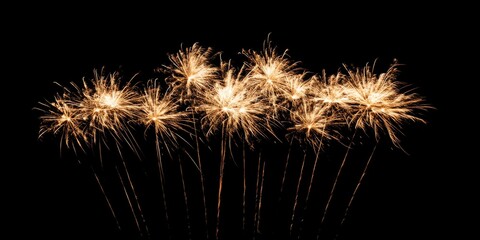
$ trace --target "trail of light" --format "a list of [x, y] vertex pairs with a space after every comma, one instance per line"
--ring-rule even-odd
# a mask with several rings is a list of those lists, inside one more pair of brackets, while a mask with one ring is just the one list
[[300, 187], [302, 181], [304, 170], [305, 163], [307, 154], [305, 150], [303, 158], [301, 165], [301, 168], [299, 176], [297, 183], [295, 197], [294, 203], [292, 211], [291, 221], [289, 231], [291, 237], [294, 224], [295, 217], [297, 205], [298, 203], [298, 199]]
[[179, 156], [179, 168], [181, 179], [182, 186], [183, 192], [184, 202], [186, 210], [186, 217], [188, 234], [188, 238], [191, 239], [192, 235], [191, 229], [190, 214], [188, 202], [188, 198], [186, 190], [185, 182], [184, 177], [182, 162], [182, 160]]
[[260, 228], [261, 227], [260, 222], [261, 224], [262, 206], [263, 191], [264, 185], [265, 167], [266, 161], [264, 160], [262, 164], [262, 170], [260, 186], [259, 193], [258, 206], [256, 214], [256, 225], [255, 223], [257, 233], [261, 233]]
[[143, 233], [141, 229], [139, 221], [137, 215], [134, 210], [133, 205], [127, 190], [126, 187], [125, 182], [124, 184], [123, 178], [120, 173], [117, 166], [115, 166], [118, 176], [122, 185], [123, 190], [126, 197], [131, 211], [134, 218], [135, 224], [139, 233], [141, 237], [143, 237]]
[[[350, 208], [358, 190], [365, 176], [367, 170], [373, 157], [375, 151], [378, 145], [378, 143], [377, 141], [365, 166], [362, 173], [360, 178], [356, 185], [356, 186], [353, 192], [346, 208], [343, 215], [342, 219], [340, 223], [340, 230], [343, 225], [348, 214], [348, 212]], [[335, 237], [335, 239], [337, 239], [339, 235], [340, 232], [338, 232]]]

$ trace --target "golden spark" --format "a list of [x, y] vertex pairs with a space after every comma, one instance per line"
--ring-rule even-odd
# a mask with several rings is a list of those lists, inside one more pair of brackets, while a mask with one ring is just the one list
[[400, 148], [400, 140], [397, 135], [401, 130], [402, 124], [406, 121], [420, 122], [425, 123], [423, 119], [416, 115], [418, 109], [424, 111], [432, 107], [425, 103], [424, 99], [417, 94], [410, 91], [404, 91], [400, 88], [401, 82], [397, 81], [398, 68], [398, 64], [394, 63], [385, 73], [382, 73], [378, 76], [373, 73], [373, 68], [368, 65], [362, 68], [351, 69], [347, 68], [348, 76], [348, 83], [347, 94], [350, 101], [352, 117], [350, 121], [355, 127], [366, 131], [368, 127], [372, 128], [376, 139], [378, 140], [381, 132], [385, 131], [394, 145]]
[[176, 92], [178, 98], [182, 100], [188, 100], [196, 96], [197, 92], [202, 92], [213, 87], [213, 79], [218, 79], [218, 74], [219, 68], [210, 63], [210, 62], [214, 55], [211, 48], [203, 48], [197, 42], [189, 48], [182, 49], [175, 54], [170, 54], [169, 58], [172, 64], [168, 66], [164, 66], [166, 71], [170, 74], [166, 80], [172, 87], [174, 92]]

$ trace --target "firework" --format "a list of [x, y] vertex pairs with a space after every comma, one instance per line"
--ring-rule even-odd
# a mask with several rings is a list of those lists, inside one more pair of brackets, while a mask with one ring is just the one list
[[[180, 133], [183, 132], [189, 132], [189, 127], [188, 120], [185, 112], [180, 111], [178, 101], [176, 101], [172, 93], [167, 91], [163, 92], [157, 81], [159, 80], [150, 80], [144, 89], [138, 111], [137, 117], [138, 121], [146, 127], [146, 129], [153, 128], [157, 141], [156, 140], [157, 145], [156, 149], [160, 151], [160, 147], [158, 144], [163, 143], [164, 146], [169, 155], [172, 156], [172, 149], [178, 146], [180, 140], [185, 143], [188, 143], [188, 140], [184, 139]], [[162, 153], [157, 151], [158, 155]]]
[[377, 148], [381, 132], [386, 132], [391, 142], [398, 148], [403, 150], [400, 144], [400, 140], [397, 135], [401, 132], [401, 126], [407, 121], [426, 123], [426, 121], [417, 115], [418, 111], [425, 111], [433, 107], [428, 105], [423, 98], [409, 90], [404, 90], [399, 86], [406, 86], [404, 83], [397, 81], [398, 68], [399, 64], [394, 62], [385, 73], [381, 73], [378, 77], [373, 73], [373, 67], [366, 66], [362, 69], [357, 68], [356, 70], [347, 69], [348, 75], [350, 79], [349, 83], [352, 84], [349, 93], [350, 99], [354, 100], [352, 121], [355, 128], [361, 129], [365, 131], [365, 127], [368, 126], [373, 129], [376, 143], [365, 166], [346, 207], [340, 225], [342, 227], [352, 203], [370, 165], [375, 151]]
[[[61, 86], [63, 91], [54, 95], [53, 100], [42, 102], [36, 109], [42, 113], [40, 120], [39, 139], [49, 134], [60, 137], [60, 148], [72, 149], [75, 153], [97, 147], [102, 164], [102, 148], [117, 150], [121, 161], [112, 161], [122, 191], [135, 222], [137, 232], [149, 238], [150, 234], [135, 186], [135, 178], [130, 172], [122, 150], [124, 145], [130, 148], [137, 157], [141, 158], [142, 149], [135, 138], [134, 130], [138, 127], [143, 129], [145, 138], [153, 135], [159, 177], [168, 233], [171, 229], [166, 200], [168, 196], [165, 163], [163, 158], [178, 159], [179, 172], [186, 213], [186, 229], [191, 240], [194, 220], [193, 202], [189, 197], [185, 177], [189, 176], [182, 157], [189, 157], [199, 170], [205, 222], [205, 236], [209, 240], [209, 232], [204, 175], [200, 150], [213, 149], [208, 144], [207, 138], [218, 139], [220, 144], [218, 183], [213, 199], [216, 203], [216, 236], [219, 240], [223, 205], [224, 173], [227, 160], [234, 160], [234, 147], [242, 144], [243, 195], [242, 230], [246, 231], [247, 166], [256, 172], [255, 195], [253, 210], [253, 238], [265, 232], [268, 207], [268, 178], [278, 168], [268, 163], [263, 148], [256, 148], [261, 139], [282, 142], [284, 137], [289, 143], [285, 163], [278, 161], [271, 164], [285, 164], [279, 175], [283, 172], [278, 201], [283, 197], [289, 163], [294, 142], [303, 149], [303, 158], [299, 159], [300, 173], [292, 174], [294, 192], [293, 205], [288, 204], [289, 219], [285, 219], [292, 237], [297, 233], [302, 234], [302, 226], [295, 228], [297, 223], [304, 224], [304, 217], [300, 214], [306, 212], [313, 186], [321, 153], [327, 145], [325, 141], [341, 141], [344, 137], [350, 141], [334, 178], [321, 218], [318, 237], [323, 226], [341, 175], [357, 136], [361, 134], [371, 135], [375, 143], [346, 207], [340, 223], [341, 227], [370, 165], [378, 144], [383, 136], [397, 148], [403, 150], [400, 144], [403, 126], [407, 123], [426, 123], [419, 113], [433, 108], [406, 84], [397, 80], [399, 64], [395, 62], [384, 73], [374, 74], [374, 67], [367, 65], [359, 68], [344, 66], [343, 70], [330, 75], [324, 71], [318, 75], [298, 66], [300, 62], [291, 60], [286, 50], [280, 53], [268, 38], [263, 44], [261, 51], [243, 49], [241, 53], [244, 60], [238, 68], [230, 64], [234, 61], [224, 62], [212, 49], [196, 43], [168, 56], [169, 63], [157, 69], [166, 74], [164, 80], [149, 79], [142, 89], [132, 82], [135, 76], [124, 82], [119, 72], [107, 73], [95, 70], [91, 79], [83, 78], [80, 85], [71, 82], [71, 89]], [[97, 170], [105, 170], [92, 164], [91, 168], [119, 228], [121, 228]], [[246, 145], [251, 150], [258, 162], [247, 163]], [[177, 150], [195, 146], [196, 161], [190, 156], [191, 152]], [[314, 154], [314, 158], [307, 157], [309, 148]], [[219, 65], [212, 64], [219, 57]], [[206, 143], [202, 149], [200, 142]]]
[[[200, 177], [204, 210], [205, 225], [208, 226], [208, 220], [205, 195], [205, 183], [200, 154], [199, 138], [197, 130], [197, 119], [195, 115], [196, 97], [201, 95], [206, 91], [211, 89], [214, 84], [214, 80], [218, 79], [219, 68], [211, 63], [211, 60], [218, 54], [214, 54], [212, 48], [207, 48], [201, 47], [199, 43], [195, 43], [189, 48], [182, 49], [175, 54], [170, 54], [169, 57], [171, 64], [167, 66], [163, 66], [165, 72], [169, 75], [166, 79], [167, 83], [172, 87], [172, 95], [179, 99], [180, 103], [186, 103], [190, 104], [189, 110], [191, 111], [192, 121], [193, 125], [197, 156], [198, 168], [200, 172]], [[206, 236], [208, 239], [208, 231], [206, 231]]]
[[197, 109], [205, 114], [202, 120], [202, 127], [205, 131], [207, 137], [211, 135], [221, 128], [230, 140], [237, 134], [248, 142], [247, 143], [252, 144], [251, 140], [262, 137], [267, 138], [270, 136], [275, 135], [273, 131], [269, 126], [265, 124], [264, 115], [270, 107], [262, 101], [256, 92], [252, 91], [245, 85], [246, 81], [241, 80], [241, 74], [235, 75], [235, 70], [228, 64], [224, 64], [224, 76], [221, 82], [216, 83], [214, 87], [203, 95], [199, 105], [198, 104]]
[[63, 143], [68, 148], [72, 147], [75, 153], [76, 151], [76, 146], [85, 151], [84, 147], [89, 142], [88, 133], [85, 128], [85, 123], [79, 112], [78, 106], [70, 99], [68, 94], [64, 93], [62, 96], [58, 94], [54, 97], [54, 101], [42, 103], [40, 103], [41, 107], [34, 108], [43, 112], [43, 114], [40, 118], [41, 124], [40, 122], [39, 138], [42, 138], [45, 134], [50, 133], [56, 135], [60, 134], [60, 150]]
[[289, 59], [286, 50], [282, 54], [277, 53], [277, 49], [271, 45], [271, 43], [268, 39], [264, 42], [263, 51], [259, 52], [251, 50], [245, 50], [241, 52], [248, 58], [245, 64], [248, 74], [245, 80], [247, 87], [258, 93], [271, 105], [272, 116], [276, 116], [276, 113], [281, 109], [277, 109], [283, 100], [282, 97], [289, 92], [292, 83], [291, 79], [297, 78], [300, 70], [298, 62], [294, 62]]
[[351, 100], [348, 95], [349, 91], [346, 77], [343, 73], [339, 72], [335, 74], [328, 76], [325, 71], [323, 71], [321, 77], [317, 77], [313, 83], [311, 92], [313, 92], [312, 101], [318, 102], [328, 109], [328, 115], [336, 116], [338, 119], [343, 118], [346, 123], [347, 121], [347, 116], [350, 115], [351, 107]]
[[423, 119], [416, 115], [419, 110], [424, 111], [431, 108], [418, 94], [411, 92], [411, 90], [402, 92], [402, 87], [403, 83], [396, 81], [399, 65], [395, 63], [386, 72], [379, 75], [374, 74], [372, 67], [367, 65], [363, 68], [358, 68], [354, 70], [347, 68], [349, 84], [347, 95], [350, 100], [352, 116], [350, 122], [354, 128], [358, 128], [365, 131], [369, 128], [373, 129], [375, 137], [378, 141], [381, 132], [386, 132], [393, 144], [397, 147], [401, 148], [398, 134], [401, 133], [401, 127], [404, 122], [409, 121], [426, 123]]
[[[290, 137], [293, 137], [299, 141], [308, 143], [318, 153], [321, 149], [323, 139], [331, 139], [336, 137], [327, 128], [327, 126], [334, 125], [336, 121], [335, 117], [327, 114], [328, 107], [325, 105], [316, 103], [315, 101], [311, 101], [303, 100], [299, 106], [291, 111], [291, 120], [294, 126], [288, 128]], [[306, 151], [302, 160], [300, 174], [298, 179], [290, 226], [290, 234], [292, 234], [298, 200], [300, 186], [304, 173], [304, 169], [306, 158]], [[318, 158], [316, 158], [314, 169], [315, 170], [316, 163]]]
[[[202, 126], [206, 133], [207, 137], [221, 129], [222, 140], [220, 167], [220, 183], [218, 196], [217, 227], [219, 223], [218, 221], [220, 209], [221, 194], [223, 175], [223, 170], [225, 162], [227, 143], [231, 143], [236, 134], [252, 146], [253, 146], [252, 140], [261, 137], [268, 137], [268, 133], [274, 134], [273, 130], [266, 124], [263, 115], [268, 110], [269, 106], [260, 101], [259, 96], [245, 86], [245, 81], [242, 81], [242, 70], [235, 74], [235, 69], [231, 67], [229, 63], [223, 63], [222, 67], [224, 75], [221, 82], [216, 83], [214, 87], [203, 95], [196, 110], [203, 112], [204, 116], [201, 120]], [[218, 235], [218, 226], [217, 228], [217, 237]]]
[[[157, 157], [157, 162], [160, 179], [161, 188], [165, 213], [165, 218], [168, 226], [169, 222], [168, 211], [166, 200], [165, 189], [165, 183], [164, 170], [162, 158], [161, 144], [171, 158], [173, 149], [177, 147], [180, 139], [184, 142], [188, 142], [179, 133], [183, 131], [187, 131], [187, 126], [185, 115], [185, 113], [178, 110], [179, 106], [172, 96], [170, 91], [163, 92], [156, 79], [148, 81], [141, 96], [140, 106], [137, 121], [146, 127], [146, 131], [152, 127], [155, 135], [155, 146]], [[171, 227], [167, 226], [168, 230]]]
[[164, 66], [164, 70], [169, 74], [166, 80], [172, 87], [178, 98], [183, 101], [187, 101], [197, 96], [197, 94], [209, 89], [213, 86], [213, 80], [218, 78], [219, 68], [210, 63], [211, 59], [215, 56], [211, 48], [205, 48], [200, 46], [199, 43], [195, 43], [189, 48], [182, 49], [175, 54], [170, 54], [169, 58], [172, 65]]
[[[393, 145], [401, 149], [400, 140], [397, 135], [400, 131], [403, 123], [407, 121], [419, 122], [426, 123], [423, 119], [414, 114], [419, 110], [424, 111], [431, 108], [424, 100], [415, 93], [408, 91], [402, 92], [401, 83], [397, 81], [398, 68], [398, 64], [394, 62], [385, 73], [381, 73], [378, 77], [373, 71], [373, 68], [368, 65], [362, 68], [351, 69], [346, 66], [347, 74], [344, 91], [346, 95], [346, 101], [350, 107], [348, 108], [350, 116], [348, 122], [355, 130], [342, 162], [338, 171], [327, 202], [322, 218], [321, 223], [323, 223], [338, 180], [358, 129], [360, 129], [367, 133], [368, 129], [372, 129], [377, 143], [382, 132], [386, 132]], [[359, 181], [349, 202], [345, 212], [344, 217], [341, 222], [343, 224], [346, 215], [361, 182], [369, 165], [376, 147], [376, 144], [366, 164]]]

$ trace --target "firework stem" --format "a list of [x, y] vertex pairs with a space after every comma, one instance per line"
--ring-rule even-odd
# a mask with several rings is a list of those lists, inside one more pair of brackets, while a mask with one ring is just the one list
[[[333, 195], [333, 194], [336, 189], [337, 183], [340, 175], [342, 171], [345, 164], [346, 160], [351, 148], [352, 148], [352, 145], [357, 132], [357, 128], [356, 128], [354, 133], [351, 138], [351, 140], [348, 146], [345, 154], [341, 164], [338, 170], [333, 184], [331, 190], [329, 194], [329, 197], [325, 206], [321, 219], [319, 232], [320, 232], [322, 228], [321, 228], [325, 220], [327, 212], [329, 208]], [[318, 234], [317, 237], [318, 239]]]
[[254, 233], [253, 238], [255, 239], [256, 234], [255, 230], [256, 232], [257, 225], [256, 227], [257, 221], [258, 212], [259, 204], [259, 191], [260, 179], [261, 163], [262, 153], [260, 150], [258, 158], [257, 171], [256, 188], [255, 187], [256, 195], [255, 202], [254, 221]]
[[282, 194], [284, 189], [284, 185], [286, 177], [288, 167], [289, 163], [289, 160], [294, 138], [293, 137], [290, 141], [290, 142], [287, 155], [286, 158], [284, 169], [283, 176], [282, 178], [280, 192], [279, 201], [281, 201]]
[[205, 181], [203, 171], [199, 144], [198, 133], [196, 125], [196, 121], [195, 114], [193, 108], [192, 109], [192, 118], [194, 130], [197, 158], [198, 162], [198, 166], [200, 174], [201, 187], [202, 197], [202, 202], [204, 210], [205, 229], [206, 239], [209, 239], [208, 228], [208, 217], [206, 204], [205, 187]]
[[242, 150], [243, 172], [243, 196], [242, 194], [243, 200], [243, 206], [242, 204], [243, 209], [242, 216], [243, 216], [242, 221], [242, 230], [245, 230], [246, 218], [245, 219], [246, 211], [246, 170], [246, 159], [245, 144], [245, 140], [243, 140], [242, 143]]
[[116, 170], [122, 185], [124, 193], [127, 199], [131, 211], [134, 218], [135, 223], [140, 235], [143, 236], [140, 226], [140, 224], [137, 215], [134, 210], [133, 205], [125, 185], [123, 178], [120, 173], [117, 166], [115, 166]]
[[221, 211], [220, 213], [221, 207], [221, 197], [223, 185], [223, 181], [225, 162], [226, 155], [227, 141], [227, 133], [225, 127], [226, 126], [222, 126], [221, 137], [222, 135], [221, 146], [221, 151], [219, 173], [219, 185], [218, 189], [217, 208], [217, 213], [216, 234], [216, 238], [219, 239], [220, 229], [220, 217]]
[[184, 201], [186, 209], [186, 217], [188, 232], [188, 236], [190, 240], [191, 238], [191, 229], [190, 216], [188, 202], [188, 196], [187, 196], [185, 183], [182, 164], [182, 160], [183, 159], [179, 158], [179, 167], [183, 192]]
[[[354, 198], [366, 174], [366, 172], [368, 168], [373, 157], [375, 151], [378, 145], [378, 141], [377, 141], [372, 151], [360, 177], [353, 192], [346, 208], [342, 219], [340, 223], [340, 228], [342, 227], [345, 221]], [[337, 233], [335, 239], [339, 236], [339, 233]]]
[[291, 222], [289, 232], [290, 230], [290, 235], [292, 235], [292, 232], [294, 223], [295, 215], [298, 203], [298, 201], [299, 191], [303, 176], [304, 172], [304, 168], [307, 154], [306, 150], [305, 150], [301, 166], [300, 174], [298, 180], [297, 184], [295, 198], [292, 213]]
[[101, 191], [104, 196], [110, 210], [115, 220], [118, 230], [121, 230], [121, 228], [114, 210], [108, 197], [107, 196], [103, 186], [97, 174], [93, 168], [92, 166], [91, 168], [93, 173]]

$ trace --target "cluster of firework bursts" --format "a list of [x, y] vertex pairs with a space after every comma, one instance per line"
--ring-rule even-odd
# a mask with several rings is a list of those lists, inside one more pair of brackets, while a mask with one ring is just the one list
[[[374, 74], [374, 66], [354, 67], [344, 65], [342, 70], [330, 75], [324, 72], [318, 74], [307, 71], [289, 58], [286, 51], [280, 52], [267, 40], [262, 51], [242, 50], [241, 55], [245, 59], [240, 67], [233, 66], [232, 61], [224, 61], [221, 54], [196, 44], [169, 55], [170, 64], [159, 67], [156, 72], [167, 76], [161, 80], [151, 78], [144, 84], [131, 80], [123, 83], [119, 72], [94, 71], [92, 80], [83, 80], [82, 85], [60, 86], [63, 90], [50, 101], [42, 102], [36, 109], [41, 111], [39, 137], [50, 134], [60, 137], [60, 146], [73, 150], [77, 156], [98, 149], [99, 162], [90, 161], [96, 178], [119, 228], [122, 228], [109, 194], [97, 173], [111, 167], [120, 181], [139, 235], [150, 236], [153, 227], [142, 210], [144, 201], [129, 165], [136, 161], [125, 155], [125, 147], [143, 162], [145, 147], [139, 143], [138, 132], [154, 137], [155, 161], [162, 201], [165, 235], [173, 236], [168, 232], [172, 227], [171, 214], [178, 215], [170, 210], [168, 186], [169, 176], [165, 161], [178, 162], [185, 209], [185, 225], [188, 239], [194, 238], [192, 228], [202, 229], [199, 239], [221, 239], [226, 236], [223, 226], [227, 220], [223, 211], [225, 186], [231, 188], [225, 180], [226, 164], [233, 164], [241, 175], [241, 204], [237, 204], [243, 218], [238, 227], [247, 238], [261, 237], [264, 232], [262, 220], [267, 217], [261, 207], [267, 204], [287, 209], [288, 217], [284, 218], [290, 238], [302, 238], [306, 206], [319, 204], [309, 201], [318, 170], [320, 156], [327, 146], [336, 142], [346, 147], [345, 154], [335, 171], [324, 206], [315, 219], [319, 230], [315, 235], [319, 237], [328, 213], [338, 180], [357, 135], [374, 136], [374, 147], [352, 193], [339, 224], [343, 224], [349, 208], [361, 182], [380, 139], [385, 139], [401, 149], [399, 136], [403, 124], [409, 122], [425, 122], [418, 114], [431, 108], [422, 97], [397, 80], [399, 63], [394, 62], [384, 73]], [[192, 221], [192, 197], [187, 190], [185, 175], [185, 163], [195, 166], [189, 173], [189, 178], [196, 178], [201, 198], [193, 200], [201, 203], [201, 222], [198, 227]], [[261, 146], [268, 143], [279, 148], [289, 147], [285, 158], [267, 162]], [[278, 199], [264, 197], [265, 179], [269, 176], [276, 178]], [[303, 158], [295, 158], [298, 174], [286, 174], [293, 164], [291, 150], [296, 146], [303, 149]], [[118, 153], [117, 162], [104, 157], [105, 151]], [[292, 183], [295, 188], [291, 194], [286, 194], [285, 186]], [[281, 169], [280, 174], [268, 174], [269, 164], [272, 169]], [[311, 158], [312, 164], [304, 163]]]

